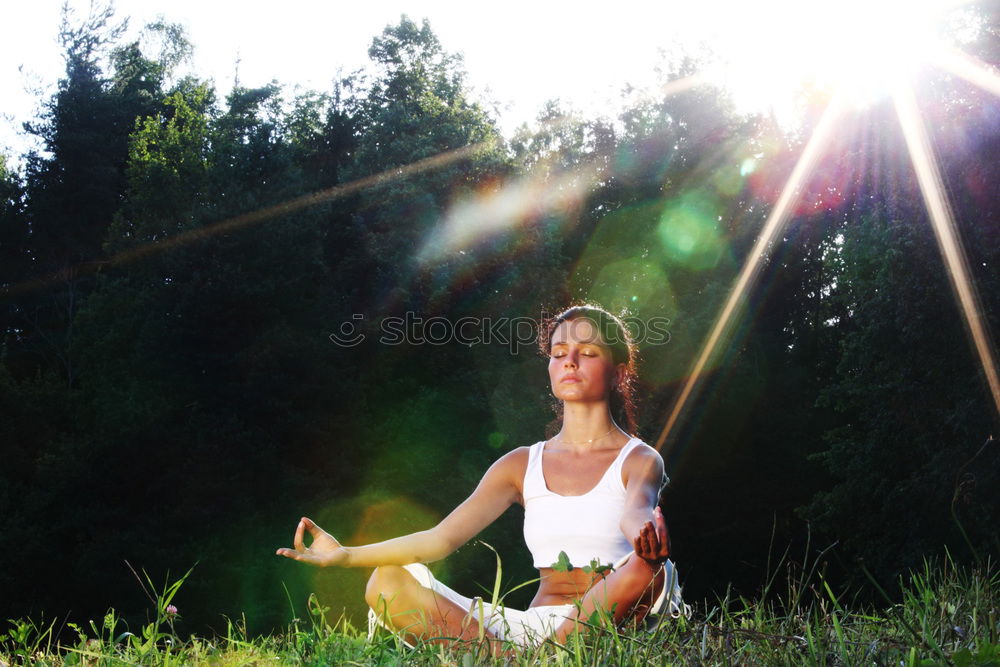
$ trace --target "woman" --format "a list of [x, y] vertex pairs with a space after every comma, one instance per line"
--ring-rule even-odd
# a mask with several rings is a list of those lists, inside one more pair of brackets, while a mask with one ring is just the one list
[[[528, 645], [549, 638], [561, 641], [595, 613], [608, 613], [616, 622], [642, 615], [666, 584], [674, 610], [681, 604], [669, 560], [669, 541], [664, 519], [656, 504], [664, 477], [662, 458], [655, 450], [623, 431], [613, 419], [616, 412], [634, 432], [632, 393], [635, 379], [635, 347], [621, 320], [595, 306], [572, 306], [544, 326], [541, 347], [549, 358], [548, 371], [552, 392], [561, 408], [561, 430], [551, 439], [507, 453], [489, 468], [473, 494], [432, 529], [357, 548], [344, 546], [306, 517], [297, 524], [293, 549], [281, 548], [276, 554], [319, 566], [376, 567], [366, 589], [366, 599], [382, 623], [411, 639], [437, 637], [471, 639], [483, 636]], [[444, 558], [484, 529], [515, 502], [525, 507], [524, 535], [541, 582], [528, 610], [497, 609], [458, 594], [434, 579], [424, 563]], [[306, 531], [313, 537], [310, 547], [303, 542]]]

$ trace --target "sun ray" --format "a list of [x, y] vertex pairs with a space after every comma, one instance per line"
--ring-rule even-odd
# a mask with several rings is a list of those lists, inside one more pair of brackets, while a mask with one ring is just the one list
[[662, 97], [669, 97], [709, 83], [709, 79], [701, 74], [693, 74], [684, 77], [672, 80], [660, 86], [659, 91]]
[[956, 49], [948, 49], [939, 51], [934, 60], [934, 64], [1000, 98], [1000, 76], [995, 69], [978, 59]]
[[660, 451], [697, 386], [703, 371], [719, 345], [731, 332], [735, 317], [748, 291], [758, 277], [768, 250], [784, 228], [793, 209], [792, 204], [828, 143], [843, 105], [842, 96], [836, 95], [828, 104], [783, 189], [740, 273], [696, 360], [692, 366], [681, 392], [674, 401], [665, 424], [655, 444], [656, 449]]
[[70, 278], [97, 272], [104, 268], [125, 265], [166, 250], [203, 240], [213, 236], [258, 224], [274, 218], [347, 196], [368, 188], [381, 186], [473, 157], [478, 153], [493, 147], [493, 141], [488, 140], [435, 155], [410, 164], [390, 169], [350, 182], [296, 197], [277, 204], [228, 218], [215, 223], [117, 253], [110, 258], [77, 264], [7, 287], [0, 287], [0, 299], [13, 297], [18, 294], [47, 287], [64, 281]]
[[1000, 414], [1000, 384], [992, 344], [974, 283], [969, 272], [967, 258], [956, 231], [954, 219], [943, 186], [937, 163], [912, 90], [909, 86], [901, 86], [894, 94], [894, 103], [925, 205], [929, 215], [938, 245], [944, 259], [952, 288], [965, 318], [965, 322], [986, 377], [998, 414]]

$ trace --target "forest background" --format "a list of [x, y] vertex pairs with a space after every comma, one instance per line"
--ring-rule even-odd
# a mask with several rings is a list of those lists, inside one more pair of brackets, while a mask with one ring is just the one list
[[[553, 101], [512, 137], [501, 136], [495, 112], [469, 93], [461, 58], [441, 44], [429, 25], [404, 17], [372, 40], [370, 69], [340, 76], [330, 90], [292, 93], [278, 83], [220, 93], [206, 80], [171, 75], [192, 49], [182, 30], [167, 21], [148, 26], [148, 42], [127, 42], [112, 11], [99, 11], [60, 29], [67, 70], [40, 117], [25, 127], [44, 147], [0, 168], [0, 617], [99, 618], [109, 606], [136, 615], [147, 603], [130, 567], [162, 580], [194, 568], [176, 602], [190, 631], [224, 627], [224, 617], [243, 618], [253, 632], [270, 630], [301, 614], [307, 593], [359, 620], [365, 571], [316, 571], [273, 556], [305, 513], [350, 545], [429, 527], [467, 495], [493, 460], [511, 448], [540, 440], [553, 417], [544, 361], [521, 329], [488, 328], [506, 319], [524, 322], [575, 301], [594, 300], [639, 322], [668, 322], [669, 336], [642, 349], [639, 435], [655, 442], [696, 357], [828, 99], [821, 91], [803, 90], [801, 123], [792, 130], [771, 118], [738, 112], [718, 88], [666, 86], [698, 71], [694, 55], [665, 63], [662, 94], [628, 102], [616, 118], [588, 118]], [[672, 481], [662, 500], [688, 599], [759, 590], [786, 549], [794, 560], [818, 559], [832, 582], [863, 585], [862, 568], [890, 590], [905, 571], [945, 552], [966, 563], [998, 554], [1000, 456], [990, 440], [998, 419], [943, 265], [891, 102], [885, 100], [856, 111], [844, 122], [801, 190], [786, 231], [773, 244], [737, 325], [662, 449]], [[1000, 305], [1000, 101], [955, 77], [931, 71], [917, 89], [987, 323], [995, 327]], [[533, 577], [515, 508], [480, 537], [500, 552], [508, 587]], [[444, 579], [470, 593], [494, 581], [494, 555], [472, 543], [435, 567]], [[982, 30], [965, 48], [985, 63], [1000, 63], [998, 12], [981, 4]], [[409, 338], [389, 345], [384, 326], [410, 313]], [[493, 340], [447, 338], [448, 327], [464, 320]]]

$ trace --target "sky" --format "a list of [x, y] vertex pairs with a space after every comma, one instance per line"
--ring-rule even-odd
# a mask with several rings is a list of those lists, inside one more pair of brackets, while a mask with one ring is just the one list
[[[927, 59], [943, 28], [965, 0], [663, 0], [653, 3], [625, 0], [601, 4], [517, 0], [479, 5], [441, 0], [371, 0], [347, 3], [289, 0], [268, 5], [238, 0], [113, 0], [119, 18], [130, 18], [130, 37], [158, 17], [183, 26], [195, 50], [187, 72], [213, 80], [221, 97], [231, 89], [238, 68], [240, 84], [253, 88], [275, 80], [289, 88], [328, 90], [340, 69], [345, 73], [368, 65], [367, 50], [373, 38], [406, 14], [417, 23], [426, 18], [447, 52], [463, 54], [473, 96], [495, 104], [502, 131], [509, 136], [519, 124], [532, 121], [547, 100], [556, 99], [588, 115], [612, 115], [621, 104], [621, 91], [628, 85], [656, 90], [658, 67], [684, 53], [711, 54], [715, 63], [701, 74], [728, 90], [739, 110], [771, 112], [782, 122], [795, 114], [795, 93], [807, 79], [812, 84], [854, 88], [861, 105], [884, 95], [899, 78]], [[38, 113], [40, 101], [50, 96], [64, 68], [57, 37], [63, 0], [7, 1], [0, 12], [0, 152], [15, 158], [31, 145], [19, 127]], [[67, 0], [80, 19], [88, 14], [91, 0]]]
[[[327, 90], [340, 67], [346, 72], [365, 65], [371, 39], [404, 14], [418, 22], [426, 17], [447, 51], [462, 53], [473, 91], [497, 103], [503, 129], [509, 134], [519, 123], [531, 121], [547, 99], [559, 98], [583, 111], [611, 109], [625, 84], [650, 85], [655, 81], [655, 66], [662, 62], [661, 49], [674, 47], [700, 18], [694, 3], [668, 0], [651, 7], [633, 1], [586, 7], [577, 3], [513, 1], [483, 5], [435, 0], [376, 0], [350, 3], [347, 10], [340, 3], [292, 0], [267, 5], [229, 0], [117, 0], [114, 4], [118, 18], [129, 17], [131, 34], [159, 16], [184, 26], [195, 49], [190, 70], [202, 78], [212, 78], [223, 95], [232, 85], [238, 64], [241, 85], [260, 86], [274, 79], [285, 85]], [[62, 0], [7, 3], [0, 13], [0, 150], [16, 156], [28, 144], [16, 134], [22, 123], [37, 114], [40, 97], [31, 90], [51, 93], [64, 68], [57, 39]], [[81, 18], [89, 12], [89, 0], [70, 0], [69, 5]]]

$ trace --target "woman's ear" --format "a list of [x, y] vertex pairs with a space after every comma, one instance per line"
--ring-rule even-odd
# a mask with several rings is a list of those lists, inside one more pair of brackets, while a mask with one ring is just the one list
[[626, 375], [626, 364], [622, 363], [618, 363], [615, 368], [615, 387], [621, 387]]

